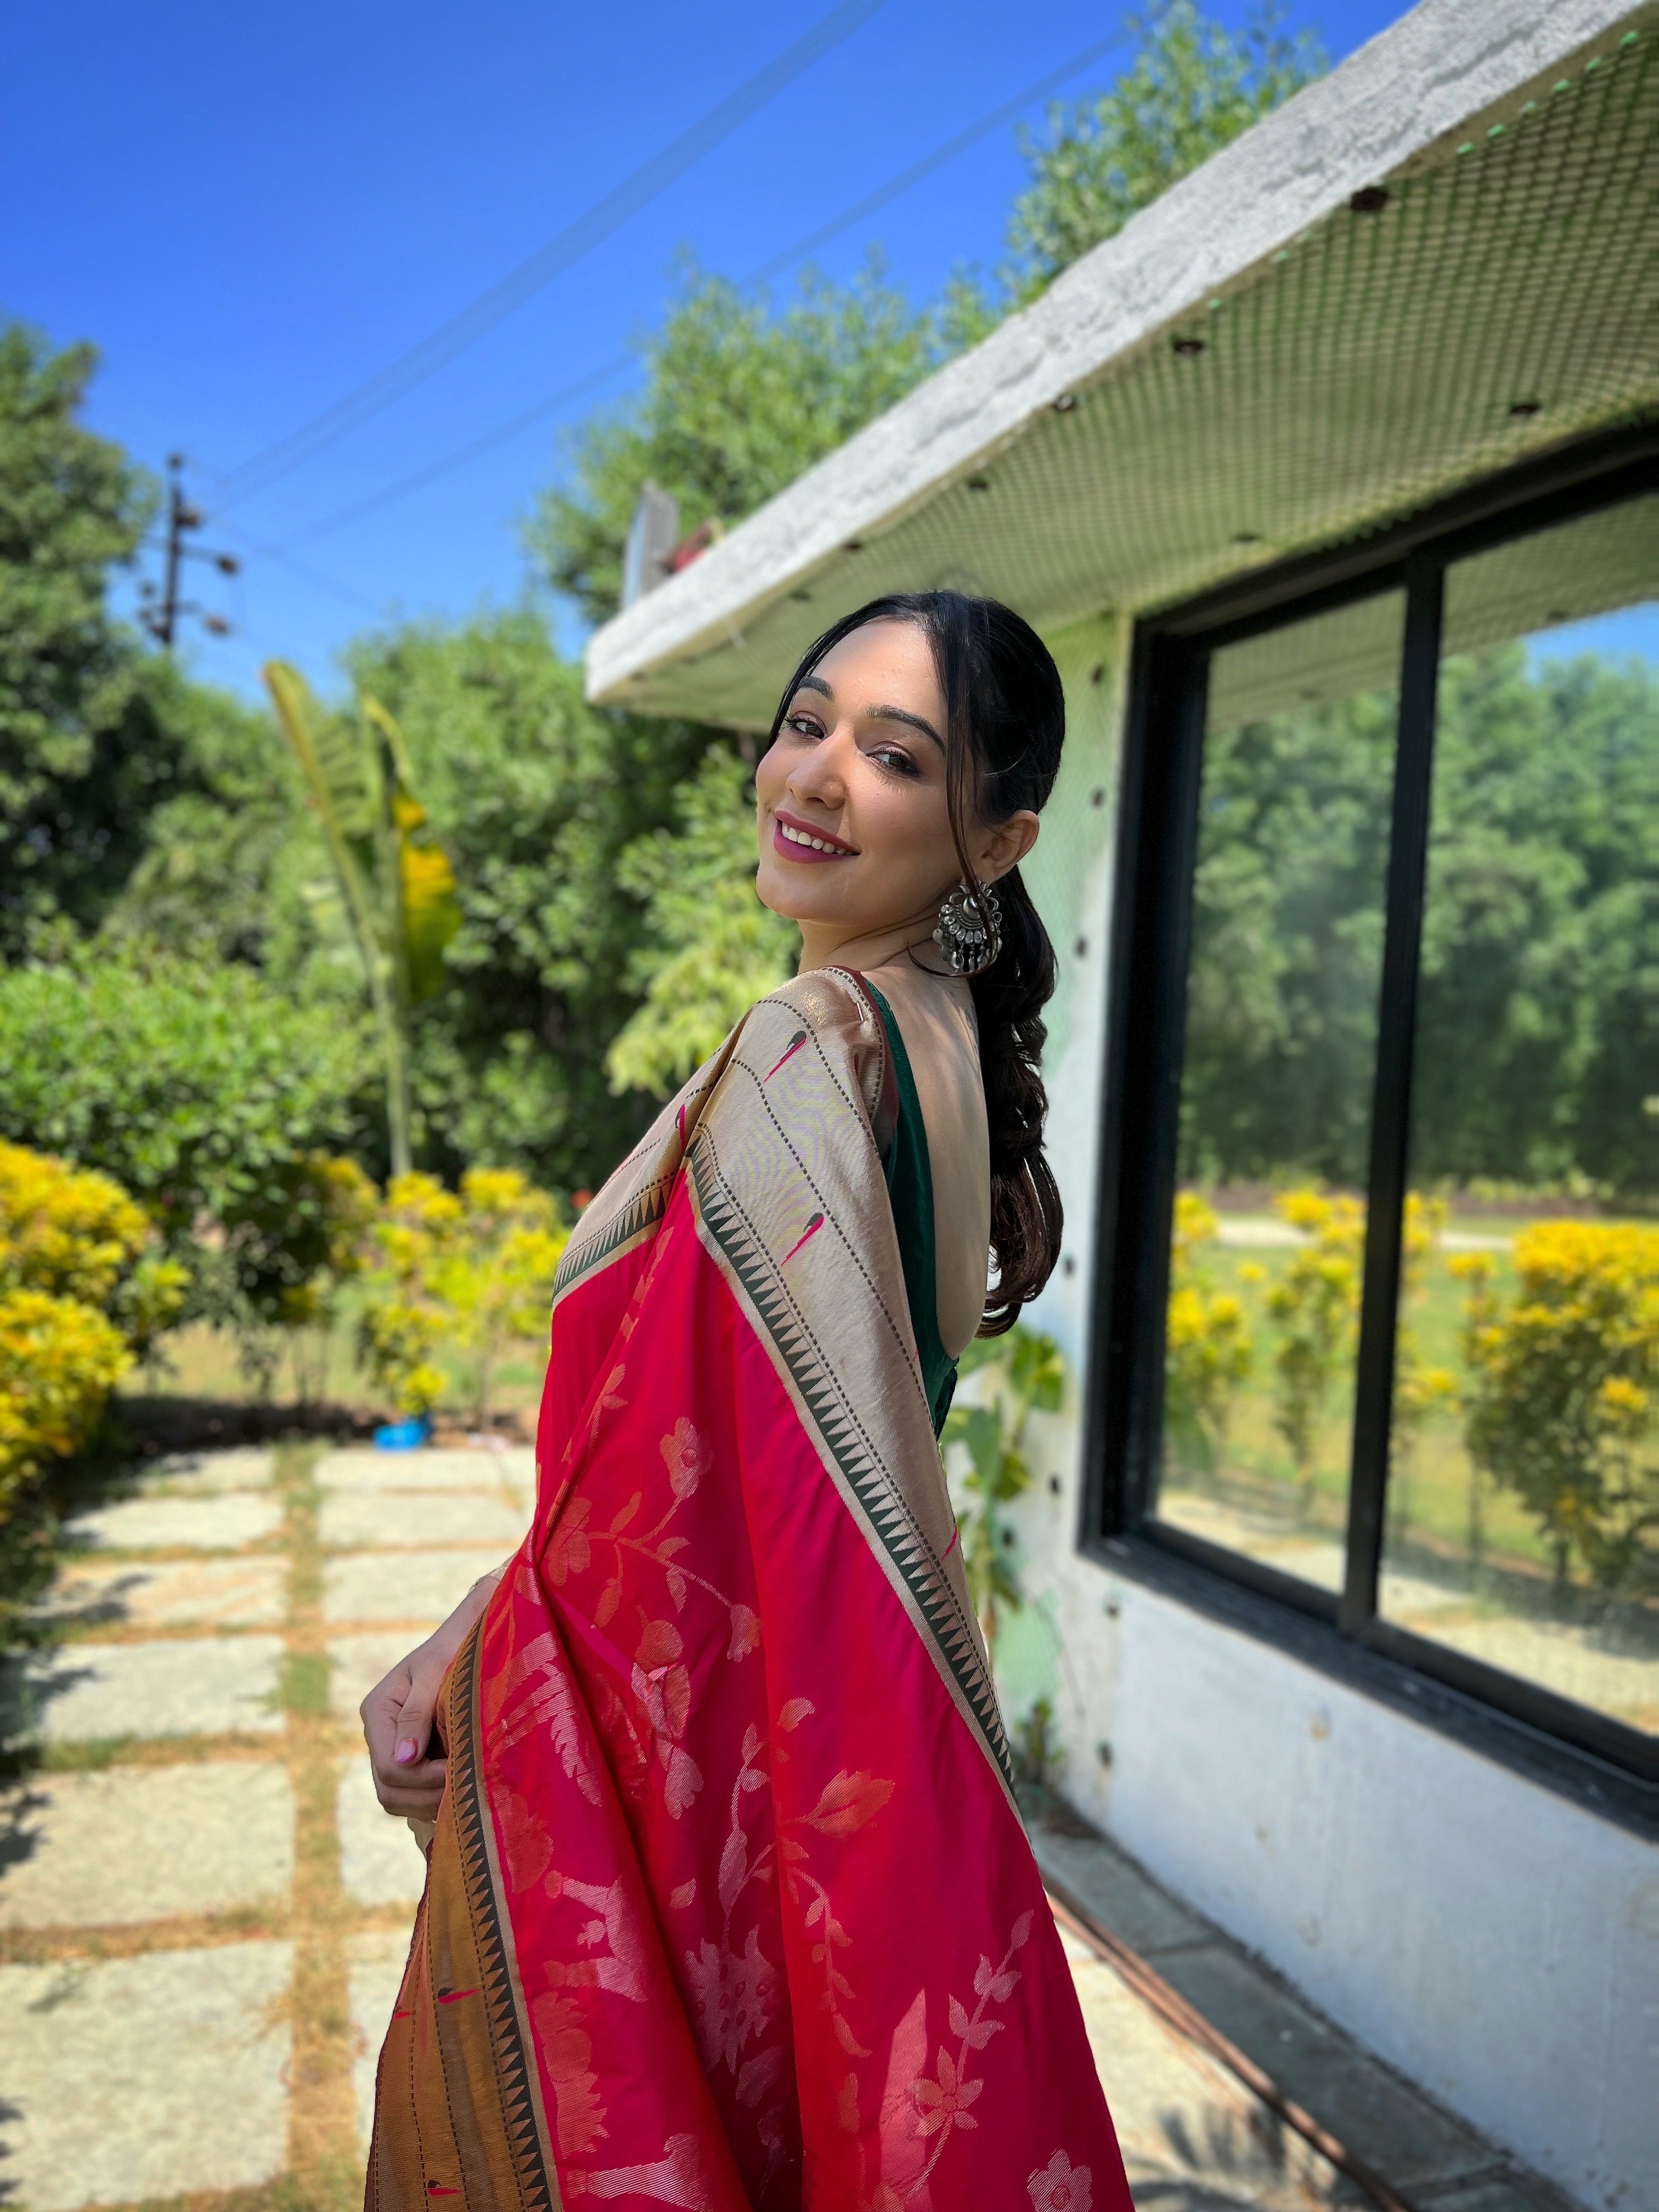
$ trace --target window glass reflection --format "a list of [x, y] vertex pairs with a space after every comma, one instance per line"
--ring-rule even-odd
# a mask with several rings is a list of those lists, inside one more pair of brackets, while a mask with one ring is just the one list
[[1413, 1089], [1407, 1282], [1399, 1322], [1381, 1611], [1391, 1621], [1643, 1730], [1659, 1731], [1659, 501], [1649, 498], [1504, 545], [1448, 572]]
[[1165, 1522], [1329, 1590], [1341, 1587], [1394, 755], [1403, 602], [1393, 592], [1224, 648], [1212, 660], [1203, 760], [1166, 1345], [1164, 1437], [1157, 1513]]

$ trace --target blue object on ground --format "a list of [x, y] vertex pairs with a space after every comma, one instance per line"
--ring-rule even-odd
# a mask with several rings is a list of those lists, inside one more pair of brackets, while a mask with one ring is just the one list
[[424, 1417], [416, 1417], [380, 1426], [374, 1433], [373, 1441], [375, 1449], [391, 1451], [402, 1451], [419, 1449], [428, 1441], [431, 1431], [429, 1420]]

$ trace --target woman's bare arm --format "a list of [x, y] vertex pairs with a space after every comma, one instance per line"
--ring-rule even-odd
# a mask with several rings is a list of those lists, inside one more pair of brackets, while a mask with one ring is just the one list
[[395, 1666], [368, 1694], [359, 1707], [377, 1795], [387, 1814], [427, 1820], [436, 1820], [447, 1768], [444, 1758], [428, 1756], [438, 1694], [449, 1665], [484, 1607], [505, 1570], [505, 1564], [478, 1579], [442, 1626]]

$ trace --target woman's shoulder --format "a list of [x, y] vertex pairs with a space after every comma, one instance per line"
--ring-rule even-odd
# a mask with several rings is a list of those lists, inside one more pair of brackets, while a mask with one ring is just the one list
[[879, 1146], [884, 1149], [897, 1106], [892, 1052], [880, 1003], [862, 975], [856, 970], [826, 968], [805, 971], [759, 1002], [750, 1018], [762, 1018], [769, 1032], [775, 1026], [781, 1049], [788, 1053], [811, 1042], [816, 1056], [829, 1074], [857, 1094]]
[[941, 974], [902, 958], [870, 972], [864, 979], [866, 988], [877, 993], [898, 1029], [908, 1058], [920, 1079], [925, 1066], [951, 1091], [983, 1094], [977, 1023], [970, 987], [964, 978]]

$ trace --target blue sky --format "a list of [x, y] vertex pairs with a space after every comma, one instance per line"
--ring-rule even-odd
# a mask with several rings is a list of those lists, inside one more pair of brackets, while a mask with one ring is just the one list
[[[834, 4], [532, 6], [521, 0], [404, 0], [403, 6], [174, 0], [118, 9], [102, 0], [57, 0], [13, 17], [0, 100], [0, 175], [15, 219], [0, 241], [0, 314], [25, 318], [59, 343], [89, 337], [104, 356], [88, 419], [155, 470], [179, 447], [210, 522], [204, 538], [244, 558], [241, 577], [203, 579], [200, 595], [234, 623], [229, 639], [191, 642], [196, 672], [248, 692], [270, 653], [295, 659], [325, 686], [343, 640], [377, 620], [461, 616], [524, 589], [519, 518], [559, 465], [559, 427], [629, 386], [626, 373], [404, 497], [336, 529], [317, 528], [613, 360], [663, 309], [678, 252], [740, 279], [1121, 24], [1121, 10], [1060, 0], [1041, 12], [1000, 0], [888, 0], [587, 255], [410, 392], [306, 464], [237, 500], [224, 479], [414, 345], [560, 232], [825, 16]], [[993, 264], [1024, 169], [1012, 121], [814, 257], [841, 277], [879, 243], [895, 281], [922, 298], [962, 262]], [[1338, 59], [1403, 13], [1396, 0], [1293, 0], [1286, 26], [1313, 29]], [[1067, 94], [1096, 88], [1115, 72], [1110, 56], [1071, 79]], [[1249, 0], [1210, 0], [1206, 12], [1237, 25]]]

